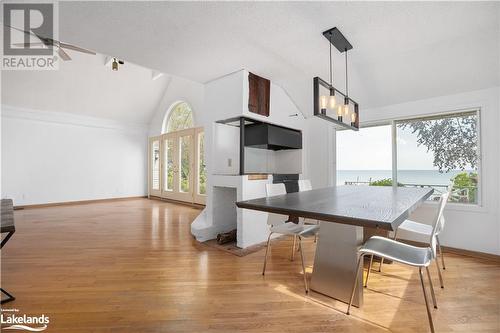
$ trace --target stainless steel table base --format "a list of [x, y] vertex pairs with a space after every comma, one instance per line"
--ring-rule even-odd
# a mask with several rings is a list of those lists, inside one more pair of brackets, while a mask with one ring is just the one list
[[[358, 259], [357, 252], [363, 241], [363, 227], [327, 222], [320, 222], [320, 228], [311, 281], [310, 288], [312, 290], [344, 302], [349, 303], [355, 273]], [[358, 284], [354, 298], [353, 305], [358, 307], [362, 306], [363, 300], [363, 269], [359, 273]]]

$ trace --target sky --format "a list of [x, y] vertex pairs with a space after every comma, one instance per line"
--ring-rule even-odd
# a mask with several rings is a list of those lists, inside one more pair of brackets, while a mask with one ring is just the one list
[[[359, 132], [348, 130], [337, 131], [337, 170], [392, 170], [391, 137], [391, 125], [361, 128]], [[438, 170], [433, 165], [433, 156], [432, 152], [428, 152], [424, 146], [418, 146], [416, 135], [411, 133], [409, 129], [405, 130], [397, 129], [397, 139], [398, 145], [397, 154], [398, 170]]]

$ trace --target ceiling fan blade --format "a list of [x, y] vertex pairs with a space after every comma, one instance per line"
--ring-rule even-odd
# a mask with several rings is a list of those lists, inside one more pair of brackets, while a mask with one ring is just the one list
[[[55, 42], [55, 40], [48, 38], [43, 37], [31, 31], [28, 31], [18, 28], [5, 24], [3, 25], [5, 26], [23, 33], [37, 37], [42, 43], [48, 47], [54, 46]], [[38, 43], [27, 43], [30, 44], [35, 45]]]
[[35, 36], [42, 42], [40, 43], [19, 43], [14, 45], [20, 46], [37, 45], [41, 45], [41, 44], [45, 45], [49, 47], [54, 46], [58, 46], [58, 52], [60, 56], [64, 61], [71, 60], [71, 57], [61, 48], [64, 48], [76, 51], [93, 55], [96, 55], [96, 52], [70, 44], [61, 42], [50, 38], [45, 38], [34, 33], [30, 31], [26, 31], [9, 25], [4, 24], [5, 26], [24, 33]]
[[76, 51], [89, 54], [96, 55], [96, 52], [86, 49], [70, 44], [65, 43], [63, 42], [59, 42], [59, 45], [60, 47]]
[[63, 49], [59, 47], [58, 49], [58, 53], [61, 59], [65, 61], [67, 61], [71, 60], [71, 58]]
[[35, 35], [34, 33], [30, 31], [26, 31], [22, 29], [18, 28], [5, 24], [3, 25], [5, 26], [12, 29], [22, 32], [26, 34]]

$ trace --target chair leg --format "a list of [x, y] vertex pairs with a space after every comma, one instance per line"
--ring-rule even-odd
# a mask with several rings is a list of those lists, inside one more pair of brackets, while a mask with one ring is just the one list
[[[384, 258], [382, 256], [380, 259], [379, 272], [381, 272], [383, 263], [384, 262]], [[394, 233], [394, 235], [393, 240], [397, 240], [397, 235], [398, 229], [396, 229]]]
[[441, 257], [442, 263], [442, 267], [444, 271], [446, 269], [445, 265], [444, 256], [440, 243], [439, 238], [440, 237], [436, 236], [437, 246], [438, 244], [439, 253]]
[[298, 236], [300, 252], [302, 265], [303, 272], [303, 276], [305, 288], [305, 292], [308, 293], [308, 286], [305, 267], [304, 261], [303, 250], [301, 244], [301, 238], [302, 237]]
[[354, 294], [355, 292], [358, 279], [359, 272], [362, 261], [364, 258], [364, 254], [360, 255], [357, 263], [357, 267], [355, 275], [350, 299], [346, 314], [349, 315], [350, 313], [350, 309], [354, 298]]
[[297, 236], [295, 234], [293, 237], [292, 251], [291, 256], [291, 261], [294, 261], [295, 253], [296, 240]]
[[431, 294], [433, 302], [434, 308], [436, 309], [438, 308], [437, 305], [435, 294], [431, 277], [430, 272], [428, 267], [426, 267], [427, 274], [429, 281], [431, 292]]
[[423, 278], [422, 268], [420, 266], [419, 269], [419, 274], [422, 288], [425, 302], [426, 306], [429, 323], [430, 325], [431, 333], [435, 333], [434, 328], [431, 311], [430, 310], [428, 300], [425, 286]]
[[262, 275], [265, 275], [265, 273], [267, 261], [268, 252], [270, 247], [270, 240], [272, 233], [273, 232], [271, 232], [268, 237], [266, 249], [264, 263], [263, 268]]
[[440, 270], [438, 258], [435, 258], [436, 265], [437, 269], [440, 282], [441, 289], [442, 288], [444, 288], [443, 278], [442, 277], [441, 270]]
[[[317, 240], [319, 231], [318, 230], [315, 234], [314, 241], [314, 243], [317, 243]], [[316, 222], [316, 225], [320, 226], [319, 225], [320, 223], [318, 219]]]
[[364, 287], [366, 288], [368, 283], [368, 280], [372, 266], [373, 260], [374, 255], [372, 254], [370, 257], [370, 261], [367, 273], [367, 275]]

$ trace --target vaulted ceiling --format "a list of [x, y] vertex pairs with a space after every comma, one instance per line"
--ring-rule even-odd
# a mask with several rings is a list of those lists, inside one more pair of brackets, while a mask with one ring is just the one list
[[[224, 2], [75, 2], [59, 3], [59, 36], [61, 40], [94, 50], [102, 54], [93, 56], [72, 52], [73, 61], [61, 63], [60, 71], [32, 72], [2, 72], [2, 102], [11, 105], [66, 112], [139, 123], [149, 123], [168, 83], [167, 76], [155, 81], [151, 80], [151, 71], [134, 63], [202, 83], [243, 68], [269, 78], [284, 88], [304, 114], [312, 114], [312, 77], [319, 76], [328, 79], [328, 43], [320, 33], [334, 26], [339, 27], [355, 48], [349, 52], [349, 93], [364, 109], [500, 85], [500, 2], [490, 2]], [[334, 85], [344, 90], [344, 57], [334, 49]], [[113, 72], [104, 66], [103, 54], [111, 54], [127, 61], [123, 71]]]
[[[270, 78], [285, 89], [303, 112], [310, 113], [312, 106], [312, 77], [318, 75], [328, 80], [328, 43], [320, 32], [337, 25], [355, 47], [349, 54], [349, 71], [350, 95], [366, 108], [386, 105], [500, 85], [500, 3], [442, 2], [140, 2], [60, 2], [60, 39], [107, 54], [115, 55], [136, 63], [203, 83], [233, 71], [244, 68]], [[343, 56], [334, 51], [335, 68], [334, 85], [344, 87], [344, 69]]]

